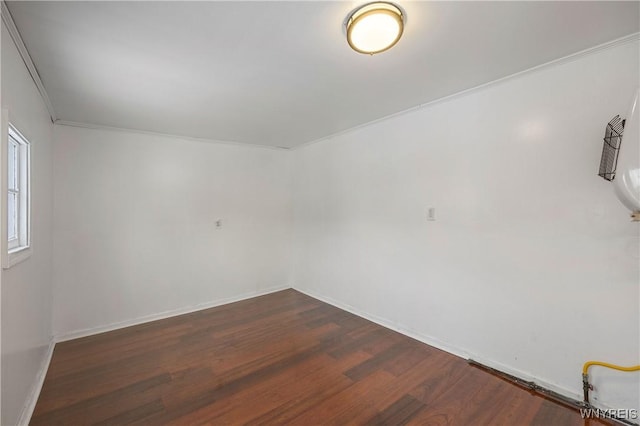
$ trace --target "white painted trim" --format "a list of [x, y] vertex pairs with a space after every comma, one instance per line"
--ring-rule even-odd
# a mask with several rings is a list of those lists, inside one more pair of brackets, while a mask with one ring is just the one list
[[7, 253], [5, 257], [4, 253], [3, 251], [2, 269], [8, 269], [30, 258], [33, 251], [31, 247], [21, 247], [18, 250]]
[[318, 294], [312, 291], [300, 289], [294, 285], [293, 289], [308, 296], [334, 306], [338, 308], [373, 322], [384, 327], [449, 353], [466, 360], [470, 357], [469, 352], [463, 349], [442, 341], [434, 337], [425, 335], [400, 326], [392, 321], [366, 312], [347, 304], [338, 301], [329, 297]]
[[[21, 168], [19, 184], [21, 197], [19, 201], [22, 208], [27, 210], [19, 215], [19, 228], [17, 246], [7, 250], [2, 245], [2, 268], [7, 269], [29, 258], [32, 254], [31, 237], [31, 165], [30, 142], [19, 130], [15, 128], [9, 120], [8, 113], [6, 119], [8, 128], [5, 131], [5, 115], [3, 110], [2, 136], [1, 140], [3, 145], [1, 150], [0, 159], [3, 165], [8, 164], [7, 152], [8, 150], [8, 140], [4, 140], [9, 136], [18, 142], [20, 151], [19, 160]], [[8, 226], [7, 221], [8, 213], [5, 204], [0, 203], [2, 210], [1, 219], [2, 217], [2, 235], [8, 235]], [[3, 172], [1, 178], [2, 182], [1, 186], [3, 201], [7, 196], [8, 190], [7, 175]], [[4, 240], [2, 244], [7, 244]]]
[[98, 334], [119, 329], [163, 319], [186, 314], [248, 299], [292, 288], [288, 284], [267, 289], [259, 290], [232, 297], [211, 301], [190, 306], [166, 311], [158, 313], [96, 327], [72, 331], [54, 336], [55, 343], [57, 343]]
[[34, 64], [4, 0], [0, 0], [2, 18], [42, 98], [54, 124], [93, 129], [109, 130], [136, 133], [189, 140], [202, 142], [261, 147], [269, 149], [284, 150], [294, 150], [350, 133], [365, 127], [400, 116], [440, 103], [528, 74], [557, 65], [561, 65], [598, 52], [628, 43], [640, 40], [640, 32], [635, 33], [568, 55], [530, 68], [513, 74], [424, 103], [338, 132], [292, 147], [282, 147], [234, 141], [226, 141], [147, 131], [107, 126], [63, 120], [57, 120], [52, 104]]
[[33, 414], [35, 407], [43, 386], [44, 382], [52, 357], [55, 346], [55, 342], [52, 339], [49, 343], [48, 349], [42, 362], [40, 369], [36, 378], [36, 382], [34, 383], [20, 415], [17, 424], [20, 426], [27, 426], [29, 423]]
[[363, 128], [404, 115], [472, 93], [533, 73], [544, 70], [551, 67], [565, 64], [596, 53], [622, 45], [640, 40], [640, 31], [575, 53], [553, 60], [507, 76], [503, 77], [436, 99], [359, 125], [295, 146], [289, 149], [294, 150], [298, 149], [354, 132]]
[[0, 216], [0, 266], [4, 269], [9, 268], [9, 259], [7, 235], [8, 235], [8, 222], [7, 218], [8, 214], [7, 209], [8, 178], [5, 164], [7, 164], [9, 128], [9, 111], [3, 108], [2, 112], [0, 128]]
[[238, 296], [195, 305], [190, 307], [177, 309], [120, 322], [104, 326], [81, 330], [53, 337], [50, 342], [48, 349], [42, 363], [35, 382], [24, 405], [18, 421], [18, 426], [27, 426], [31, 420], [37, 401], [39, 397], [52, 359], [54, 348], [57, 343], [78, 338], [154, 321], [194, 312], [201, 310], [236, 302], [292, 288], [285, 285], [243, 294]]
[[[143, 317], [137, 319], [120, 322], [105, 326], [82, 330], [61, 335], [51, 340], [36, 380], [18, 420], [18, 426], [28, 425], [30, 421], [43, 386], [56, 343], [135, 325], [176, 316], [252, 298], [292, 288], [288, 286], [280, 286], [241, 295], [236, 297], [221, 299], [214, 301]], [[397, 326], [390, 321], [374, 315], [366, 313], [346, 304], [337, 301], [331, 298], [319, 295], [313, 292], [292, 287], [297, 291], [313, 298], [329, 304], [358, 316], [369, 320], [377, 324], [464, 359], [469, 359], [469, 353], [446, 342]], [[487, 366], [510, 374], [528, 381], [533, 381], [543, 387], [576, 400], [580, 401], [580, 394], [553, 384], [538, 379], [528, 374], [499, 363], [487, 360], [473, 355], [472, 359]], [[602, 406], [603, 409], [609, 409], [613, 407]]]
[[49, 113], [52, 122], [56, 122], [56, 116], [52, 104], [33, 61], [21, 36], [18, 29], [4, 0], [1, 0], [0, 4], [1, 8], [2, 21], [4, 22], [19, 53], [32, 79], [38, 90]]
[[109, 126], [87, 123], [77, 122], [65, 120], [56, 120], [53, 125], [57, 125], [81, 128], [110, 131], [130, 133], [146, 135], [167, 138], [176, 138], [196, 142], [212, 143], [237, 146], [262, 148], [274, 150], [291, 150], [287, 147], [283, 147], [243, 142], [219, 140], [193, 137], [182, 135], [172, 134], [157, 132]]
[[[582, 394], [578, 391], [571, 390], [550, 382], [541, 379], [530, 374], [503, 364], [486, 359], [469, 351], [427, 335], [403, 327], [389, 320], [363, 311], [359, 309], [326, 296], [320, 295], [312, 291], [300, 289], [294, 285], [293, 289], [308, 296], [329, 304], [375, 323], [421, 342], [459, 357], [466, 360], [471, 359], [484, 365], [527, 381], [533, 382], [542, 387], [577, 401], [582, 401]], [[604, 409], [610, 409], [614, 408], [592, 401], [593, 407]], [[576, 370], [576, 383], [581, 385], [581, 372]]]
[[8, 176], [4, 170], [7, 163], [8, 138], [10, 129], [14, 132], [24, 141], [27, 146], [31, 143], [15, 128], [10, 124], [10, 114], [8, 110], [4, 109], [2, 111], [0, 129], [0, 171], [4, 171], [0, 174], [0, 193], [3, 195], [0, 198], [0, 235], [4, 236], [0, 240], [0, 265], [2, 269], [8, 269], [15, 265], [28, 259], [32, 254], [31, 227], [31, 198], [30, 194], [31, 188], [30, 172], [31, 166], [29, 148], [26, 152], [27, 154], [26, 163], [27, 167], [26, 174], [26, 192], [27, 196], [26, 231], [27, 233], [25, 246], [21, 246], [11, 251], [9, 250], [6, 235], [8, 235], [7, 206], [6, 199], [8, 191]]

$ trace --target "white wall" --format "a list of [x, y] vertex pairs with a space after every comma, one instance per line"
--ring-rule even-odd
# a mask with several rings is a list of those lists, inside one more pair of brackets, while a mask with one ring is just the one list
[[[597, 176], [605, 124], [616, 114], [625, 114], [639, 80], [638, 57], [639, 45], [636, 41], [523, 75], [299, 149], [294, 152], [294, 286], [453, 351], [536, 380], [581, 400], [581, 366], [585, 360], [595, 359], [628, 365], [637, 364], [640, 356], [639, 281], [639, 223], [630, 223], [628, 213], [614, 195], [612, 185]], [[617, 408], [639, 408], [639, 374], [619, 374], [593, 369], [597, 403]], [[426, 208], [436, 207], [437, 221], [426, 221]]]
[[0, 422], [3, 426], [16, 424], [30, 398], [39, 385], [38, 376], [47, 357], [47, 351], [51, 338], [51, 323], [52, 217], [52, 124], [45, 106], [8, 32], [2, 24], [2, 109], [9, 109], [9, 119], [31, 143], [32, 174], [31, 179], [31, 205], [32, 256], [23, 262], [1, 272], [1, 324], [2, 348], [1, 359], [2, 375], [1, 392], [2, 414]]
[[[628, 221], [627, 212], [614, 197], [611, 185], [596, 176], [604, 124], [616, 113], [625, 113], [639, 76], [637, 41], [532, 73], [293, 151], [208, 143], [135, 133], [54, 126], [54, 169], [51, 173], [51, 128], [46, 111], [4, 29], [2, 41], [2, 106], [11, 108], [17, 126], [33, 142], [34, 254], [29, 260], [2, 273], [2, 424], [14, 424], [34, 382], [49, 339], [52, 296], [54, 334], [71, 337], [254, 294], [290, 285], [290, 246], [292, 195], [295, 221], [294, 286], [453, 351], [526, 376], [580, 398], [580, 365], [589, 358], [627, 364], [637, 363], [639, 355], [639, 226]], [[599, 403], [618, 408], [638, 407], [638, 377], [593, 370]], [[51, 262], [51, 183], [55, 186], [53, 295], [48, 285]], [[437, 208], [437, 221], [427, 223], [424, 210], [431, 205]], [[221, 230], [214, 229], [217, 218], [224, 222]]]
[[[291, 217], [289, 152], [269, 148], [212, 143], [121, 131], [90, 129], [56, 125], [54, 129], [54, 178], [55, 196], [54, 219], [56, 251], [54, 257], [54, 333], [66, 338], [156, 317], [163, 312], [175, 313], [290, 286], [290, 245]], [[222, 228], [217, 231], [215, 223], [218, 218], [222, 219]]]

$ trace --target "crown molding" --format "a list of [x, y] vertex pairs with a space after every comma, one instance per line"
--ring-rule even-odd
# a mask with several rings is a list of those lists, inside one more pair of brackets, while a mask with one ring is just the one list
[[7, 5], [4, 0], [0, 1], [2, 19], [31, 77], [38, 90], [49, 113], [52, 122], [56, 122], [56, 116], [52, 104], [43, 84], [36, 67], [31, 57], [14, 21]]
[[251, 147], [282, 151], [283, 150], [291, 150], [287, 147], [257, 144], [253, 143], [233, 141], [201, 138], [183, 135], [148, 131], [138, 129], [126, 128], [102, 125], [82, 122], [78, 122], [58, 119], [53, 123], [56, 125], [97, 130], [116, 132], [120, 132], [166, 138], [187, 140], [187, 141], [218, 144], [245, 147]]
[[390, 119], [401, 116], [447, 101], [469, 94], [479, 91], [492, 86], [555, 66], [565, 64], [596, 53], [605, 50], [629, 43], [635, 42], [640, 40], [640, 32], [636, 32], [623, 37], [606, 42], [542, 64], [470, 88], [439, 98], [430, 101], [356, 126], [313, 140], [297, 145], [290, 149], [295, 150], [302, 148], [324, 141], [329, 140]]

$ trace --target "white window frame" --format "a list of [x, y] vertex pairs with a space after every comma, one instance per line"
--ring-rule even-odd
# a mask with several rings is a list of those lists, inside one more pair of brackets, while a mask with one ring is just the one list
[[[0, 205], [0, 248], [2, 260], [2, 268], [6, 269], [29, 258], [32, 252], [31, 241], [31, 185], [30, 178], [31, 172], [30, 143], [9, 121], [9, 113], [4, 109], [2, 113], [0, 163], [0, 184], [1, 188]], [[8, 186], [8, 146], [11, 140], [16, 142], [19, 150], [18, 161], [19, 166], [17, 190], [11, 192], [18, 193], [18, 238], [8, 242], [8, 198], [10, 190]]]

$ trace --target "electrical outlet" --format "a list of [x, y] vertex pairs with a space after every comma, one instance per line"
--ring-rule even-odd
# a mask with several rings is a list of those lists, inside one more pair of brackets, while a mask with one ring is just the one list
[[218, 230], [222, 228], [222, 219], [218, 219], [215, 221], [216, 229], [218, 229]]

